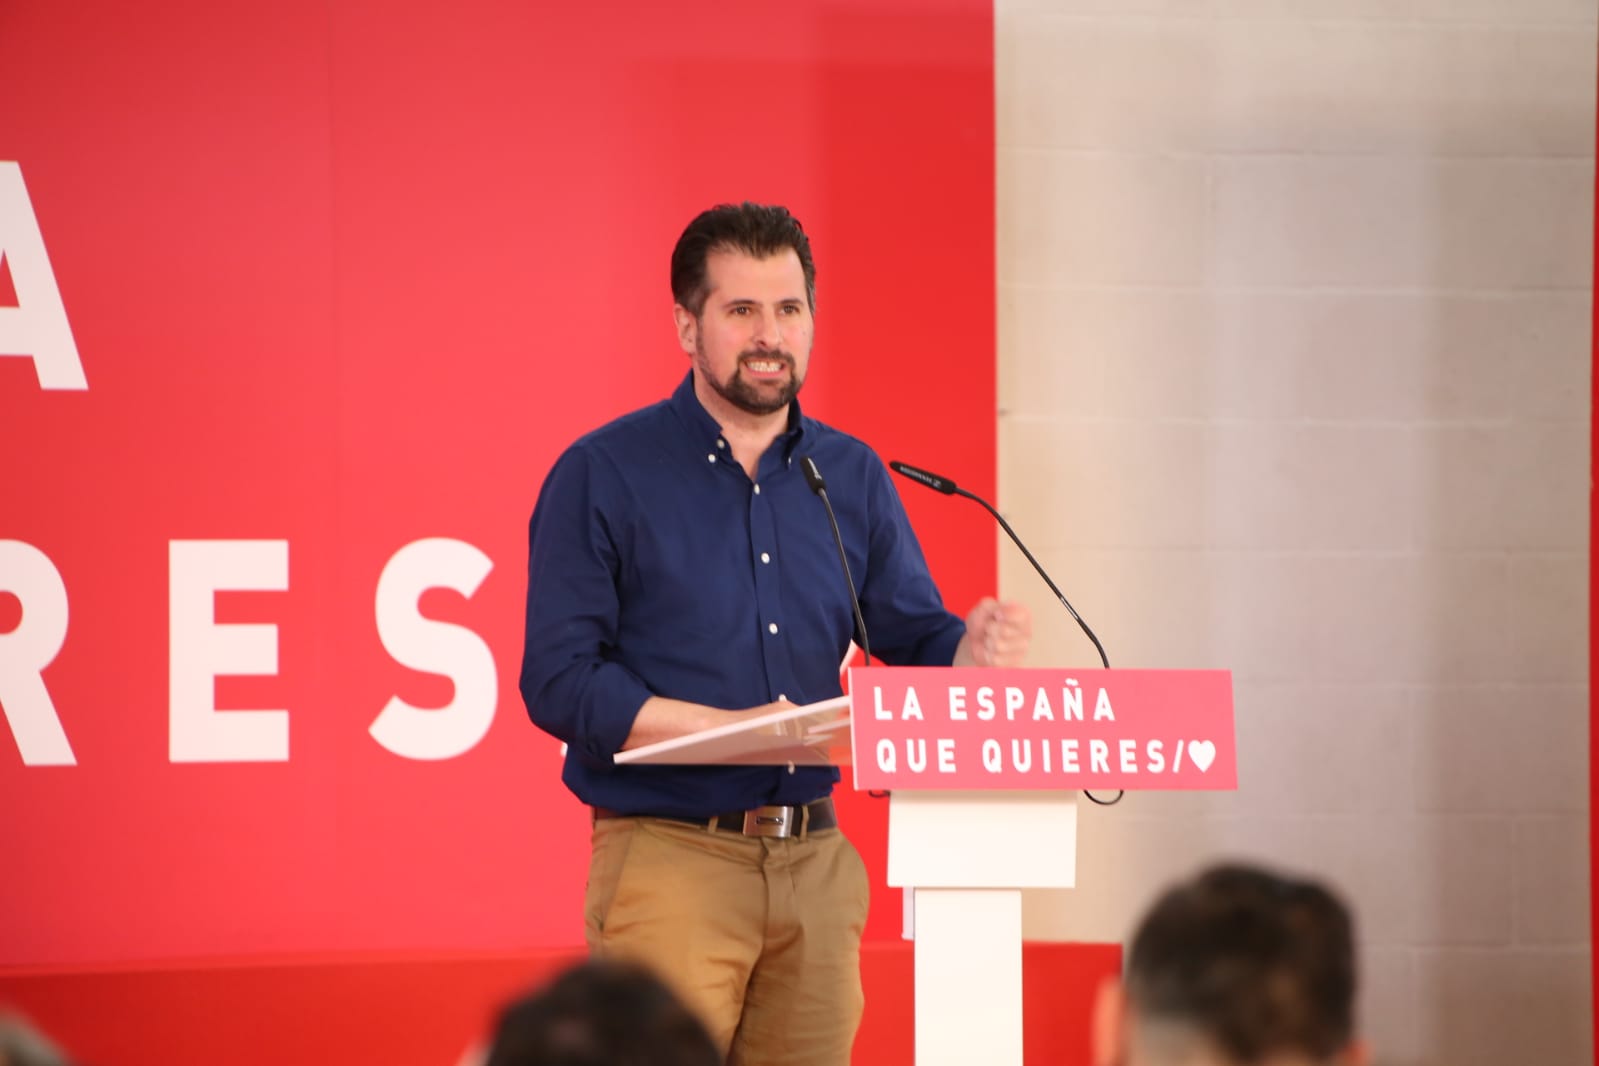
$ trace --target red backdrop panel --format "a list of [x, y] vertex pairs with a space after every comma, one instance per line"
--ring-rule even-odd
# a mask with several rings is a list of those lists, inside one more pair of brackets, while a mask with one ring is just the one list
[[[134, 1066], [227, 1062], [228, 1066], [277, 1066], [282, 1063], [381, 1063], [385, 1066], [447, 1066], [461, 1060], [464, 1049], [483, 1042], [501, 1003], [547, 981], [581, 954], [579, 949], [412, 959], [372, 958], [311, 963], [293, 959], [265, 965], [194, 968], [166, 967], [139, 972], [57, 973], [0, 979], [0, 1002], [11, 1001], [79, 1061]], [[1098, 984], [1120, 972], [1120, 946], [1032, 943], [1023, 945], [1024, 1061], [1059, 1066], [1086, 1066], [1090, 1061], [1090, 1010]], [[912, 945], [878, 940], [862, 950], [862, 976], [868, 1005], [851, 1059], [862, 1066], [911, 1066], [914, 1038]]]
[[[549, 463], [579, 432], [667, 393], [687, 367], [671, 333], [666, 257], [679, 229], [702, 206], [741, 197], [789, 203], [812, 233], [819, 267], [818, 336], [807, 410], [868, 439], [886, 456], [924, 462], [983, 492], [994, 485], [992, 17], [988, 0], [880, 0], [820, 5], [430, 3], [296, 0], [264, 5], [157, 0], [141, 5], [20, 0], [0, 6], [0, 65], [13, 89], [0, 113], [0, 159], [19, 163], [84, 367], [86, 392], [41, 389], [31, 358], [0, 357], [0, 535], [47, 555], [69, 594], [68, 637], [43, 677], [76, 765], [26, 765], [9, 729], [0, 729], [0, 966], [40, 966], [276, 952], [509, 948], [577, 943], [587, 823], [558, 781], [558, 745], [529, 726], [517, 695], [526, 517]], [[173, 763], [170, 758], [169, 544], [187, 539], [284, 541], [287, 589], [217, 593], [218, 622], [276, 627], [277, 671], [216, 680], [216, 707], [288, 709], [287, 761]], [[423, 537], [450, 538], [481, 551], [493, 566], [472, 595], [436, 588], [421, 595], [420, 613], [474, 632], [492, 651], [498, 708], [483, 739], [454, 758], [415, 761], [386, 750], [367, 730], [391, 696], [438, 708], [457, 697], [450, 679], [400, 665], [379, 638], [374, 605], [379, 576], [398, 550]], [[994, 586], [994, 533], [981, 513], [912, 491], [906, 501], [952, 607], [961, 610]], [[882, 886], [883, 809], [861, 797], [845, 813]], [[898, 893], [879, 891], [869, 936], [898, 929]], [[0, 650], [29, 608], [0, 592]]]

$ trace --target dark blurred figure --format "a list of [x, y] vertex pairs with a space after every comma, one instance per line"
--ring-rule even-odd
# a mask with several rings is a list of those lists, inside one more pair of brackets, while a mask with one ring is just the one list
[[68, 1059], [47, 1040], [24, 1020], [0, 1007], [0, 1066], [68, 1066]]
[[510, 1004], [501, 1014], [485, 1066], [721, 1066], [721, 1056], [704, 1026], [651, 972], [637, 965], [596, 958], [571, 968], [544, 989]]
[[1124, 982], [1107, 982], [1095, 1007], [1095, 1066], [1364, 1066], [1368, 1048], [1353, 1033], [1356, 978], [1353, 925], [1349, 911], [1330, 891], [1313, 881], [1292, 879], [1244, 865], [1218, 866], [1168, 890], [1145, 916], [1130, 946]]

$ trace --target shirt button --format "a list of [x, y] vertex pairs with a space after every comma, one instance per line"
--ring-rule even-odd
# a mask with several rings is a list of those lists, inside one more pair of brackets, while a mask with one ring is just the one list
[[761, 488], [758, 483], [754, 485], [753, 490], [756, 495], [759, 495], [761, 492]]
[[714, 453], [707, 456], [709, 462], [714, 463], [718, 459]]
[[764, 551], [760, 556], [760, 558], [763, 564], [768, 564], [770, 561], [770, 555]]
[[775, 623], [770, 623], [768, 627], [769, 632], [774, 635], [778, 633], [779, 629], [778, 625]]
[[726, 443], [724, 439], [718, 439], [716, 442], [717, 449], [721, 450], [726, 448]]

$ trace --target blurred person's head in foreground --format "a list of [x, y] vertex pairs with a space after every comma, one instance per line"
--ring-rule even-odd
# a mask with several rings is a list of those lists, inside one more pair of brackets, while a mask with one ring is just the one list
[[501, 1013], [485, 1066], [722, 1066], [719, 1051], [702, 1024], [652, 972], [640, 966], [616, 960], [592, 959], [569, 969], [544, 988], [509, 1004]]
[[0, 1005], [0, 1066], [67, 1066], [68, 1059], [28, 1022]]
[[1354, 1033], [1355, 966], [1353, 921], [1345, 905], [1324, 886], [1240, 864], [1214, 867], [1167, 890], [1142, 919], [1129, 948], [1123, 980], [1109, 982], [1101, 989], [1094, 1016], [1095, 1066], [1365, 1066], [1368, 1051]]

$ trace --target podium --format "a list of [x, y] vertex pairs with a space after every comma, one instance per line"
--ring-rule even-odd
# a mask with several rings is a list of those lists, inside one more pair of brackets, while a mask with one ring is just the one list
[[914, 941], [916, 1066], [1023, 1066], [1021, 889], [1073, 887], [1076, 883], [1077, 792], [1084, 789], [1236, 789], [1231, 678], [1226, 671], [1105, 670], [864, 667], [850, 670], [850, 694], [619, 753], [618, 764], [852, 765], [855, 789], [889, 790], [888, 884], [907, 891], [908, 920]]

